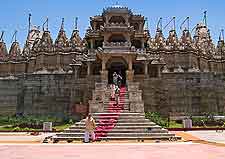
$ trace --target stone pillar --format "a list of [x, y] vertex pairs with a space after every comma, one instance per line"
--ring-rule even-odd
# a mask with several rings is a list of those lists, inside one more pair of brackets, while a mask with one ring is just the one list
[[142, 47], [141, 45], [142, 49], [144, 49], [145, 45], [144, 47], [144, 39], [141, 39], [141, 43]]
[[146, 78], [148, 75], [148, 61], [145, 61], [144, 63], [145, 67], [144, 71]]
[[79, 70], [81, 66], [81, 64], [79, 63], [75, 63], [77, 64], [70, 64], [71, 68], [72, 67], [74, 75], [74, 78], [79, 78]]
[[8, 64], [8, 73], [10, 76], [12, 72], [11, 65], [12, 65], [10, 61]]
[[57, 64], [57, 69], [59, 70], [61, 67], [60, 59], [60, 55], [58, 54], [57, 54], [57, 62], [56, 60]]
[[128, 70], [126, 72], [127, 80], [129, 81], [133, 81], [134, 72], [133, 69], [132, 62], [132, 58], [130, 57], [128, 57]]
[[133, 81], [134, 71], [132, 70], [127, 70], [126, 73], [126, 77], [127, 81]]
[[157, 65], [157, 68], [158, 78], [161, 78], [161, 66], [159, 65]]
[[42, 52], [41, 54], [40, 57], [41, 55], [40, 65], [40, 69], [44, 70], [43, 69], [45, 68], [44, 63], [44, 54]]
[[94, 48], [94, 44], [93, 39], [90, 39], [90, 48], [93, 49]]
[[102, 82], [103, 81], [107, 81], [108, 79], [108, 71], [106, 69], [106, 60], [103, 56], [102, 60], [102, 64], [101, 77]]
[[88, 68], [87, 66], [87, 76], [89, 77], [91, 74], [91, 62], [88, 61], [87, 64]]

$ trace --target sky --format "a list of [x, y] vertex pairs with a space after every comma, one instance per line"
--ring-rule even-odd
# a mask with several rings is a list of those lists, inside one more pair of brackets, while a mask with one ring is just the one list
[[[84, 37], [85, 32], [89, 25], [89, 20], [91, 16], [100, 15], [104, 8], [117, 4], [127, 7], [137, 14], [141, 14], [148, 18], [149, 29], [151, 36], [155, 35], [156, 26], [159, 18], [163, 17], [163, 27], [167, 24], [174, 15], [176, 18], [176, 29], [179, 36], [181, 35], [180, 25], [188, 15], [190, 18], [190, 28], [192, 29], [197, 23], [202, 21], [203, 17], [203, 12], [207, 9], [207, 23], [211, 33], [211, 35], [215, 43], [217, 42], [221, 28], [225, 28], [225, 0], [62, 0], [0, 0], [0, 31], [5, 30], [4, 40], [9, 48], [11, 44], [13, 34], [17, 29], [17, 39], [22, 47], [26, 39], [28, 27], [28, 16], [30, 12], [32, 15], [31, 20], [33, 25], [42, 26], [47, 16], [49, 19], [49, 29], [54, 41], [59, 30], [62, 18], [65, 18], [65, 28], [67, 36], [69, 38], [74, 27], [74, 21], [75, 17], [78, 17], [78, 26], [81, 37]], [[170, 26], [163, 30], [166, 37], [171, 27]]]

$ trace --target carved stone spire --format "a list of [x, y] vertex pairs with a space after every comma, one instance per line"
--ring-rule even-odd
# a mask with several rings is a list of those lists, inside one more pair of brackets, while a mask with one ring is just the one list
[[71, 37], [70, 40], [70, 48], [71, 46], [73, 50], [74, 49], [77, 48], [82, 47], [82, 40], [80, 36], [79, 35], [79, 31], [75, 29], [75, 31], [74, 29]]
[[31, 55], [32, 49], [33, 47], [36, 39], [40, 39], [41, 37], [41, 30], [40, 32], [39, 27], [33, 26], [33, 28], [29, 31], [24, 47], [22, 53], [24, 57], [29, 57], [33, 55]]
[[180, 45], [182, 48], [183, 49], [193, 49], [193, 43], [191, 35], [192, 34], [188, 31], [190, 30], [184, 29], [182, 33], [182, 35], [180, 39]]
[[0, 41], [0, 61], [6, 61], [7, 59], [8, 51], [7, 50], [6, 43], [5, 45], [4, 41]]
[[210, 32], [206, 25], [202, 23], [198, 23], [200, 24], [197, 24], [195, 33], [194, 38], [194, 43], [196, 48], [202, 52], [200, 53], [204, 56], [211, 57], [214, 51], [215, 51], [215, 47], [212, 41], [210, 34]]
[[61, 27], [59, 31], [58, 35], [55, 41], [55, 50], [58, 51], [64, 51], [68, 50], [69, 43], [68, 41], [68, 37], [67, 39], [66, 34], [64, 28], [64, 19], [62, 19], [62, 22]]
[[178, 38], [175, 30], [170, 30], [169, 33], [169, 35], [166, 41], [167, 48], [170, 49], [175, 50], [173, 49], [178, 49], [179, 45]]
[[21, 50], [18, 42], [16, 41], [14, 41], [11, 46], [10, 48], [9, 55], [9, 59], [15, 61], [22, 60], [23, 58], [21, 54]]
[[218, 58], [223, 59], [225, 58], [225, 46], [224, 39], [220, 37], [222, 36], [220, 36], [218, 41], [215, 54], [214, 58]]
[[165, 40], [161, 29], [157, 28], [156, 32], [155, 39], [152, 40], [153, 44], [156, 49], [164, 49], [165, 47]]
[[50, 32], [45, 30], [43, 33], [42, 38], [40, 40], [37, 50], [39, 52], [46, 52], [48, 53], [53, 52], [54, 48], [53, 50], [53, 40], [52, 40]]

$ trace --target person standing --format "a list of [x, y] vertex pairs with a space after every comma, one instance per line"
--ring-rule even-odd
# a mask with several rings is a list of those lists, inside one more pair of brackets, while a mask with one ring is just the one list
[[113, 83], [116, 87], [118, 84], [118, 75], [115, 71], [113, 74]]
[[119, 102], [120, 90], [121, 89], [117, 86], [116, 85], [115, 92], [115, 98], [116, 104], [118, 107]]
[[92, 114], [88, 114], [88, 115], [85, 120], [85, 128], [84, 141], [85, 143], [89, 142], [90, 134], [93, 142], [95, 139], [95, 135], [94, 131], [96, 127], [96, 124], [94, 118], [90, 115]]

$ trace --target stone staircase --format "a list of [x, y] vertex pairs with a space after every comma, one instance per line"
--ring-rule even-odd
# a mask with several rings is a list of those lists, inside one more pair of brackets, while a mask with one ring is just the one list
[[[168, 130], [164, 129], [152, 122], [145, 118], [144, 109], [144, 105], [141, 97], [142, 93], [139, 89], [139, 83], [128, 83], [128, 89], [121, 95], [119, 105], [114, 105], [115, 101], [110, 101], [110, 89], [103, 84], [96, 84], [96, 88], [93, 92], [93, 99], [89, 102], [90, 106], [90, 111], [96, 122], [97, 128], [95, 132], [96, 136], [98, 136], [98, 140], [155, 140], [153, 139], [167, 140], [174, 139], [172, 140], [182, 139], [168, 132]], [[83, 140], [84, 137], [85, 125], [84, 119], [74, 124], [74, 125], [69, 128], [64, 130], [64, 132], [56, 134], [56, 136], [53, 136], [53, 142], [57, 142], [61, 140], [65, 140], [69, 142], [76, 140]], [[108, 126], [111, 129], [107, 129]]]

